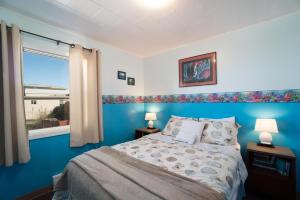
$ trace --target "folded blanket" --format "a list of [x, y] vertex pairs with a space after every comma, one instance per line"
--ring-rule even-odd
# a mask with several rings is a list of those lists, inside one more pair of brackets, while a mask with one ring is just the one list
[[55, 187], [55, 191], [68, 191], [69, 198], [77, 200], [83, 200], [87, 199], [92, 200], [96, 199], [107, 200], [115, 199], [134, 200], [156, 200], [160, 199], [173, 200], [221, 200], [225, 199], [224, 195], [219, 193], [200, 183], [188, 178], [165, 170], [153, 165], [128, 156], [124, 153], [118, 151], [108, 147], [104, 147], [90, 151], [71, 160], [67, 166], [61, 178]]

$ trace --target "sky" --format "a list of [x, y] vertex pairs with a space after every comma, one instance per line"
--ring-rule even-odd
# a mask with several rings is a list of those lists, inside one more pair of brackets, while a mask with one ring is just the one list
[[69, 83], [69, 79], [68, 60], [37, 54], [29, 52], [24, 52], [23, 57], [23, 61], [24, 67], [23, 65], [24, 83], [25, 85], [32, 84], [37, 84], [44, 85], [61, 87], [68, 88]]

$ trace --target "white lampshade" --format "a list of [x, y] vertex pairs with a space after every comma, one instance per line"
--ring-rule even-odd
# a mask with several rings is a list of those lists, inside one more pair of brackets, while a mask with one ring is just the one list
[[275, 119], [256, 119], [255, 130], [255, 131], [262, 132], [278, 133], [278, 129], [277, 124]]
[[149, 121], [157, 120], [156, 113], [146, 113], [145, 118], [145, 120], [151, 120]]

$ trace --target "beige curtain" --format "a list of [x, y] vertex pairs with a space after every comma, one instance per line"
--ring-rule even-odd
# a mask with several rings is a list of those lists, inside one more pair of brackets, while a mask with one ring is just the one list
[[25, 124], [25, 116], [23, 92], [22, 69], [22, 52], [20, 31], [18, 27], [14, 26], [10, 29], [7, 28], [5, 23], [1, 21], [1, 53], [0, 60], [1, 58], [0, 73], [0, 111], [0, 165], [11, 166], [16, 162], [25, 163], [29, 161], [30, 157], [28, 137]]
[[80, 45], [75, 45], [75, 47], [70, 49], [69, 63], [70, 75], [70, 135], [71, 139], [70, 143], [71, 147], [77, 147], [82, 146], [88, 143], [97, 143], [103, 140], [102, 115], [102, 104], [100, 70], [100, 59], [101, 55], [99, 51], [93, 49], [92, 51], [84, 50]]

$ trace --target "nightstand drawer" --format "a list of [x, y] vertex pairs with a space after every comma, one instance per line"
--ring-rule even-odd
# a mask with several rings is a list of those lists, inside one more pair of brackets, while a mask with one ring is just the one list
[[252, 170], [248, 170], [249, 174], [246, 185], [248, 190], [250, 190], [264, 194], [265, 194], [270, 197], [280, 199], [294, 199], [295, 196], [295, 192], [293, 182], [289, 177], [281, 176], [280, 174], [278, 175], [273, 175], [276, 173], [270, 173], [268, 174], [264, 173], [260, 173], [258, 169], [257, 171]]

